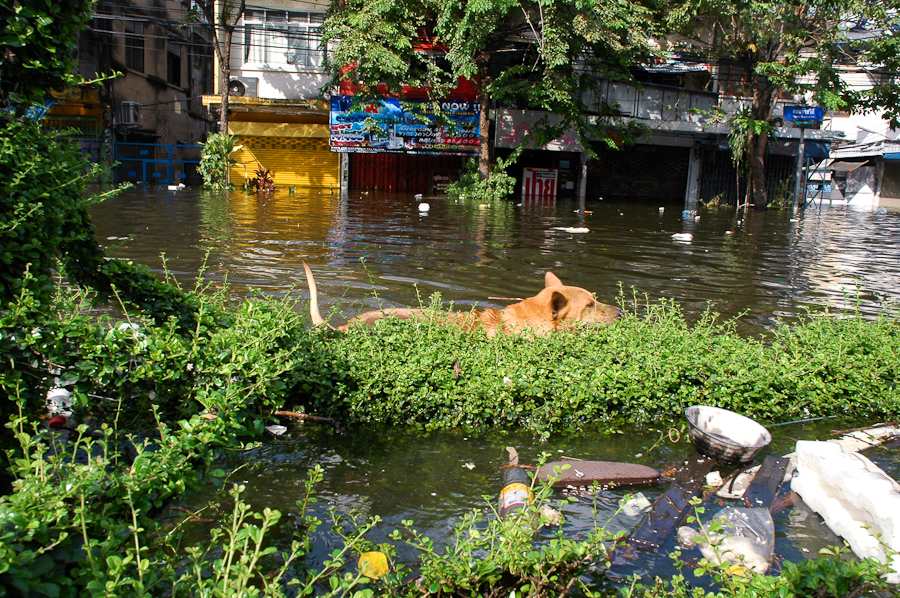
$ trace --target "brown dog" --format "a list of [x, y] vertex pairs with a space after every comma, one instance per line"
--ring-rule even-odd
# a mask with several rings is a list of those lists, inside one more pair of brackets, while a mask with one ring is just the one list
[[[529, 330], [538, 335], [572, 327], [578, 322], [607, 325], [612, 323], [622, 315], [619, 308], [597, 302], [591, 292], [579, 287], [565, 286], [553, 273], [547, 272], [545, 276], [545, 288], [538, 294], [500, 310], [490, 308], [483, 311], [449, 314], [446, 320], [467, 330], [484, 329], [490, 338], [499, 332], [522, 332]], [[423, 315], [420, 309], [390, 308], [360, 314], [335, 330], [346, 331], [350, 326], [359, 325], [371, 326], [378, 320], [391, 316], [406, 319]], [[308, 266], [304, 264], [310, 295], [310, 314], [314, 325], [327, 324], [319, 312], [316, 282]]]

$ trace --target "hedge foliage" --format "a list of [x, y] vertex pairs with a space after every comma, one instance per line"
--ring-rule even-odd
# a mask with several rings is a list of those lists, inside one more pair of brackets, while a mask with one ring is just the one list
[[717, 405], [769, 423], [837, 414], [861, 420], [897, 418], [900, 412], [897, 384], [900, 373], [900, 326], [893, 315], [873, 320], [812, 315], [800, 323], [779, 326], [764, 338], [744, 338], [710, 312], [691, 326], [673, 302], [627, 305], [624, 317], [614, 325], [533, 338], [528, 335], [488, 337], [426, 319], [412, 321], [382, 320], [374, 327], [340, 333], [310, 328], [298, 298], [252, 297], [230, 307], [224, 295], [189, 294], [200, 305], [194, 329], [183, 331], [174, 318], [163, 326], [134, 316], [129, 322], [91, 315], [84, 296], [72, 292], [60, 299], [58, 324], [37, 332], [19, 330], [18, 349], [58, 366], [61, 381], [75, 391], [80, 407], [93, 412], [122, 408], [135, 419], [155, 406], [167, 421], [202, 412], [219, 413], [239, 428], [260, 429], [270, 412], [285, 408], [335, 418], [347, 425], [412, 425], [424, 429], [461, 428], [476, 432], [496, 427], [520, 427], [542, 436], [564, 430], [613, 430], [628, 425], [680, 420], [685, 408], [694, 404]]
[[[59, 355], [63, 355], [65, 347], [44, 347], [36, 335], [64, 336], [58, 317], [55, 295], [60, 275], [71, 283], [91, 289], [93, 302], [109, 301], [130, 306], [160, 325], [177, 327], [180, 332], [197, 329], [200, 307], [196, 297], [157, 279], [144, 267], [122, 260], [107, 258], [96, 242], [89, 212], [93, 199], [86, 191], [85, 181], [93, 171], [76, 144], [64, 135], [42, 131], [37, 122], [0, 112], [0, 356], [0, 417], [4, 422], [16, 414], [15, 402], [8, 401], [10, 388], [16, 388], [16, 398], [27, 401], [32, 411], [40, 405], [49, 380], [50, 363]], [[10, 439], [0, 437], [0, 446]]]
[[589, 328], [532, 339], [528, 335], [490, 338], [427, 321], [407, 322], [383, 320], [373, 329], [358, 329], [330, 339], [331, 354], [348, 368], [332, 396], [328, 392], [309, 395], [310, 407], [359, 422], [415, 425], [430, 429], [462, 426], [480, 431], [491, 426], [518, 426], [543, 434], [564, 429], [585, 429], [680, 418], [685, 408], [693, 404], [716, 405], [771, 423], [838, 413], [859, 419], [894, 418], [900, 414], [900, 397], [897, 386], [900, 373], [900, 328], [894, 315], [871, 321], [814, 315], [797, 324], [781, 325], [765, 338], [743, 338], [734, 332], [734, 326], [708, 313], [696, 325], [688, 325], [676, 303], [666, 301], [648, 305], [632, 301], [621, 321], [607, 328]]

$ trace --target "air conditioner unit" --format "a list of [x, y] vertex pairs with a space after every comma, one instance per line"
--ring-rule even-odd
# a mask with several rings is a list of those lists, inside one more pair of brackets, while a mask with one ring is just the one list
[[238, 97], [257, 97], [258, 91], [258, 78], [250, 77], [236, 77], [229, 80], [229, 92], [231, 96]]
[[121, 104], [119, 118], [119, 124], [131, 126], [140, 124], [142, 115], [141, 109], [142, 107], [139, 103], [130, 101], [123, 101]]

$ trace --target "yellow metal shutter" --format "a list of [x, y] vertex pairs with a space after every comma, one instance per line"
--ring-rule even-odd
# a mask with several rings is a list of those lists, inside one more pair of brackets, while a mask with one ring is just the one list
[[258, 165], [269, 168], [277, 188], [300, 187], [312, 187], [337, 188], [339, 184], [339, 154], [330, 151], [327, 138], [251, 137], [241, 137], [239, 142], [244, 147], [233, 155], [238, 163], [231, 169], [231, 183], [240, 188], [247, 180], [255, 177], [255, 173]]

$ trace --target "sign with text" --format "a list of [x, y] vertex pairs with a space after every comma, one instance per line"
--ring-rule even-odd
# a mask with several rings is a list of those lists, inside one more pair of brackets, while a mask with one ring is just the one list
[[784, 111], [784, 119], [792, 121], [819, 121], [823, 120], [823, 109], [820, 107], [794, 106], [785, 106]]
[[555, 199], [557, 191], [557, 177], [558, 171], [554, 169], [523, 168], [522, 198], [526, 199]]
[[433, 102], [425, 100], [404, 100], [389, 98], [353, 107], [353, 96], [332, 96], [330, 115], [330, 147], [332, 151], [346, 153], [389, 153], [467, 155], [477, 154], [479, 142], [479, 103], [465, 100], [437, 100], [444, 122], [439, 125]]

